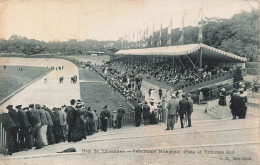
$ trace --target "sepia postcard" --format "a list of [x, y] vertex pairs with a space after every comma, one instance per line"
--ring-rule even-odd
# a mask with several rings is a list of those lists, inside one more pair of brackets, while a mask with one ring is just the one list
[[254, 0], [0, 0], [0, 165], [40, 165], [53, 164], [60, 165], [83, 164], [133, 165], [200, 164], [229, 164], [240, 165], [249, 164], [256, 165], [260, 164], [260, 114], [259, 91], [260, 85], [259, 70], [259, 0]]

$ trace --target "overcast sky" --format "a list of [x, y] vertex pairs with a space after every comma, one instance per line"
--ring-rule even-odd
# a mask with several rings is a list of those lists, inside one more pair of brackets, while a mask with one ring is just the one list
[[211, 17], [230, 18], [234, 14], [240, 13], [244, 11], [250, 11], [254, 8], [259, 8], [259, 2], [256, 0], [202, 0], [175, 0], [0, 0], [0, 38], [8, 39], [11, 35], [15, 34], [41, 40], [48, 41], [55, 40], [66, 41], [70, 39], [84, 40], [88, 39], [107, 40], [116, 40], [123, 36], [127, 35], [132, 37], [137, 31], [144, 30], [148, 27], [150, 34], [154, 23], [155, 31], [159, 29], [162, 22], [163, 27], [167, 27], [172, 16], [173, 28], [181, 26], [182, 19], [185, 11], [185, 26], [191, 25], [196, 27], [199, 19], [198, 14], [203, 5], [203, 13], [205, 17]]

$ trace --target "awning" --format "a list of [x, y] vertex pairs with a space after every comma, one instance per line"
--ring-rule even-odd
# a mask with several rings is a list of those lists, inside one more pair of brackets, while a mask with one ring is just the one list
[[238, 62], [246, 62], [248, 58], [238, 56], [231, 53], [226, 52], [206, 45], [204, 44], [190, 44], [186, 45], [180, 45], [176, 46], [160, 47], [149, 48], [139, 49], [134, 49], [120, 50], [114, 54], [117, 55], [121, 55], [142, 56], [153, 56], [151, 55], [158, 56], [183, 56], [188, 55], [192, 58], [196, 58], [199, 54], [199, 51], [202, 47], [203, 60], [215, 60], [219, 61]]

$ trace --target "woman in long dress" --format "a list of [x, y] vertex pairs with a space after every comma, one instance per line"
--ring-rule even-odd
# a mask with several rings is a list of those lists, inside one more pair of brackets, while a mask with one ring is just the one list
[[225, 88], [222, 88], [220, 94], [219, 99], [219, 103], [218, 104], [222, 106], [225, 106], [226, 104], [226, 93]]
[[72, 141], [75, 142], [83, 140], [81, 139], [86, 139], [86, 130], [85, 126], [86, 120], [85, 121], [83, 113], [81, 109], [82, 105], [80, 104], [78, 105], [76, 105], [76, 113], [77, 115], [75, 123], [75, 128], [72, 134]]

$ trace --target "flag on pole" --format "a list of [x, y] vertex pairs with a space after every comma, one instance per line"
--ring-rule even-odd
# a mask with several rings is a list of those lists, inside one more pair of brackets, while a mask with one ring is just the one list
[[199, 11], [198, 16], [198, 21], [199, 19], [198, 26], [199, 31], [198, 38], [198, 43], [202, 43], [203, 41], [203, 9], [202, 7]]
[[153, 30], [151, 34], [151, 47], [153, 47], [154, 34], [154, 23], [153, 26]]
[[182, 44], [183, 44], [184, 40], [184, 22], [185, 14], [185, 10], [183, 16], [182, 20], [182, 24], [180, 29], [181, 33], [179, 40], [179, 43]]
[[172, 16], [171, 19], [169, 23], [168, 32], [169, 39], [167, 43], [170, 47], [171, 45], [171, 38], [172, 24]]
[[157, 47], [161, 47], [162, 45], [162, 40], [161, 42], [162, 36], [162, 24], [161, 22], [160, 33], [159, 39], [157, 43]]

